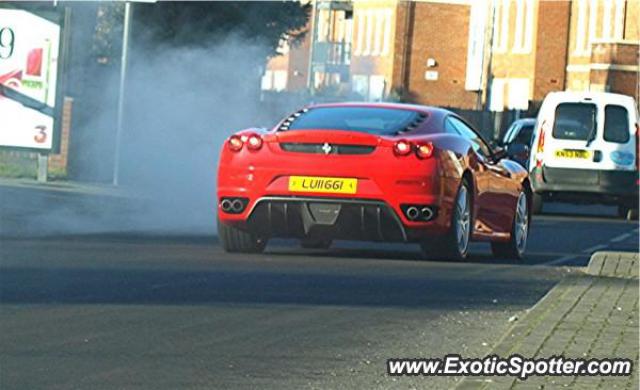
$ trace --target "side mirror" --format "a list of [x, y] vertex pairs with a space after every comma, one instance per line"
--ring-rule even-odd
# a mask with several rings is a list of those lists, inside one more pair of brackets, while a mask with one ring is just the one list
[[514, 143], [507, 146], [506, 151], [508, 156], [514, 158], [518, 158], [527, 157], [530, 150], [528, 145], [523, 144], [519, 143]]
[[507, 150], [501, 147], [497, 146], [493, 148], [493, 158], [496, 162], [508, 156]]

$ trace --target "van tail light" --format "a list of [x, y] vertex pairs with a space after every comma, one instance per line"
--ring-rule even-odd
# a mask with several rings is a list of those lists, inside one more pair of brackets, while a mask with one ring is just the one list
[[240, 151], [242, 148], [244, 143], [241, 137], [237, 135], [233, 135], [228, 139], [227, 144], [228, 147], [231, 151], [236, 152]]
[[263, 141], [261, 137], [257, 134], [252, 134], [247, 137], [246, 144], [248, 149], [251, 150], [258, 150], [262, 147], [263, 143]]
[[418, 158], [422, 159], [426, 159], [430, 158], [433, 154], [434, 148], [433, 144], [430, 142], [426, 142], [428, 143], [417, 144], [416, 147], [416, 154]]
[[542, 165], [544, 149], [546, 130], [546, 121], [543, 121], [543, 122], [540, 128], [540, 133], [536, 150], [536, 167], [540, 168]]
[[636, 123], [636, 170], [640, 172], [640, 123]]
[[395, 143], [395, 144], [393, 149], [395, 154], [399, 156], [405, 156], [411, 153], [412, 148], [412, 144], [408, 141], [404, 140], [400, 140]]

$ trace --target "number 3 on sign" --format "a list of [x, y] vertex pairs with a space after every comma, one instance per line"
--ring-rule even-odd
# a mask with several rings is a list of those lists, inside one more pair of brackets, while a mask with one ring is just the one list
[[47, 139], [46, 126], [40, 125], [39, 125], [34, 128], [39, 132], [34, 136], [34, 141], [37, 143], [44, 143]]

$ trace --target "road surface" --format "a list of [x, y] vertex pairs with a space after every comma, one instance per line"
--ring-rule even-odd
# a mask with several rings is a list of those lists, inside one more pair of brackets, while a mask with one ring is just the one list
[[224, 253], [212, 235], [167, 236], [132, 234], [81, 234], [38, 237], [5, 235], [0, 241], [0, 389], [71, 388], [266, 388], [289, 389], [312, 388], [450, 388], [459, 378], [391, 378], [386, 375], [385, 360], [394, 357], [440, 357], [453, 352], [468, 357], [483, 357], [510, 326], [509, 317], [521, 315], [566, 275], [585, 265], [591, 253], [602, 249], [638, 251], [638, 224], [615, 219], [611, 208], [552, 205], [546, 215], [534, 218], [526, 261], [520, 262], [493, 259], [487, 244], [473, 244], [471, 259], [461, 263], [418, 260], [418, 246], [339, 242], [329, 251], [302, 250], [294, 242], [282, 241], [270, 245], [264, 255], [233, 255]]

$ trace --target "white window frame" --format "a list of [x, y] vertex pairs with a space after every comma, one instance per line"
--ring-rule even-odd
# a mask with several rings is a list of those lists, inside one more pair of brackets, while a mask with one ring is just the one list
[[603, 11], [602, 28], [600, 38], [603, 39], [610, 39], [612, 36], [612, 8], [614, 5], [613, 0], [604, 0]]
[[354, 49], [354, 55], [361, 56], [364, 43], [364, 28], [365, 18], [363, 13], [357, 12], [354, 16], [354, 22], [357, 28], [357, 37], [356, 46]]
[[510, 8], [511, 0], [495, 0], [495, 9], [494, 11], [496, 20], [494, 22], [494, 33], [493, 50], [497, 53], [504, 53], [507, 49], [509, 37]]
[[390, 44], [392, 32], [391, 33], [392, 17], [392, 9], [384, 9], [384, 34], [383, 39], [382, 56], [388, 56], [390, 51]]
[[626, 4], [626, 0], [615, 0], [614, 27], [614, 39], [623, 39], [624, 34], [623, 30], [624, 24], [624, 17]]
[[533, 0], [525, 0], [526, 8], [526, 23], [523, 50], [524, 53], [531, 53], [532, 49], [533, 41], [534, 14], [535, 9], [535, 5]]
[[373, 49], [371, 55], [374, 56], [379, 56], [381, 52], [382, 41], [384, 32], [384, 18], [383, 9], [376, 9], [373, 14], [374, 16], [374, 21], [375, 29], [373, 32]]
[[597, 17], [597, 10], [598, 0], [590, 0], [589, 7], [589, 12], [588, 41], [586, 50], [584, 55], [590, 55], [591, 53], [592, 44], [596, 39]]
[[372, 44], [373, 26], [373, 9], [367, 9], [365, 12], [366, 28], [366, 32], [364, 37], [365, 43], [362, 53], [363, 56], [367, 56], [371, 55]]
[[586, 49], [585, 47], [587, 39], [587, 30], [586, 26], [588, 14], [588, 5], [587, 0], [578, 0], [577, 3], [578, 10], [577, 14], [576, 27], [575, 44], [574, 55], [579, 56], [584, 56], [586, 53]]
[[515, 30], [514, 41], [512, 49], [512, 53], [518, 53], [522, 52], [523, 48], [524, 33], [525, 27], [525, 19], [526, 13], [524, 0], [515, 0], [516, 8]]
[[534, 19], [534, 0], [517, 0], [517, 7], [516, 24], [515, 28], [516, 30], [513, 49], [512, 52], [518, 54], [528, 54], [532, 52]]

